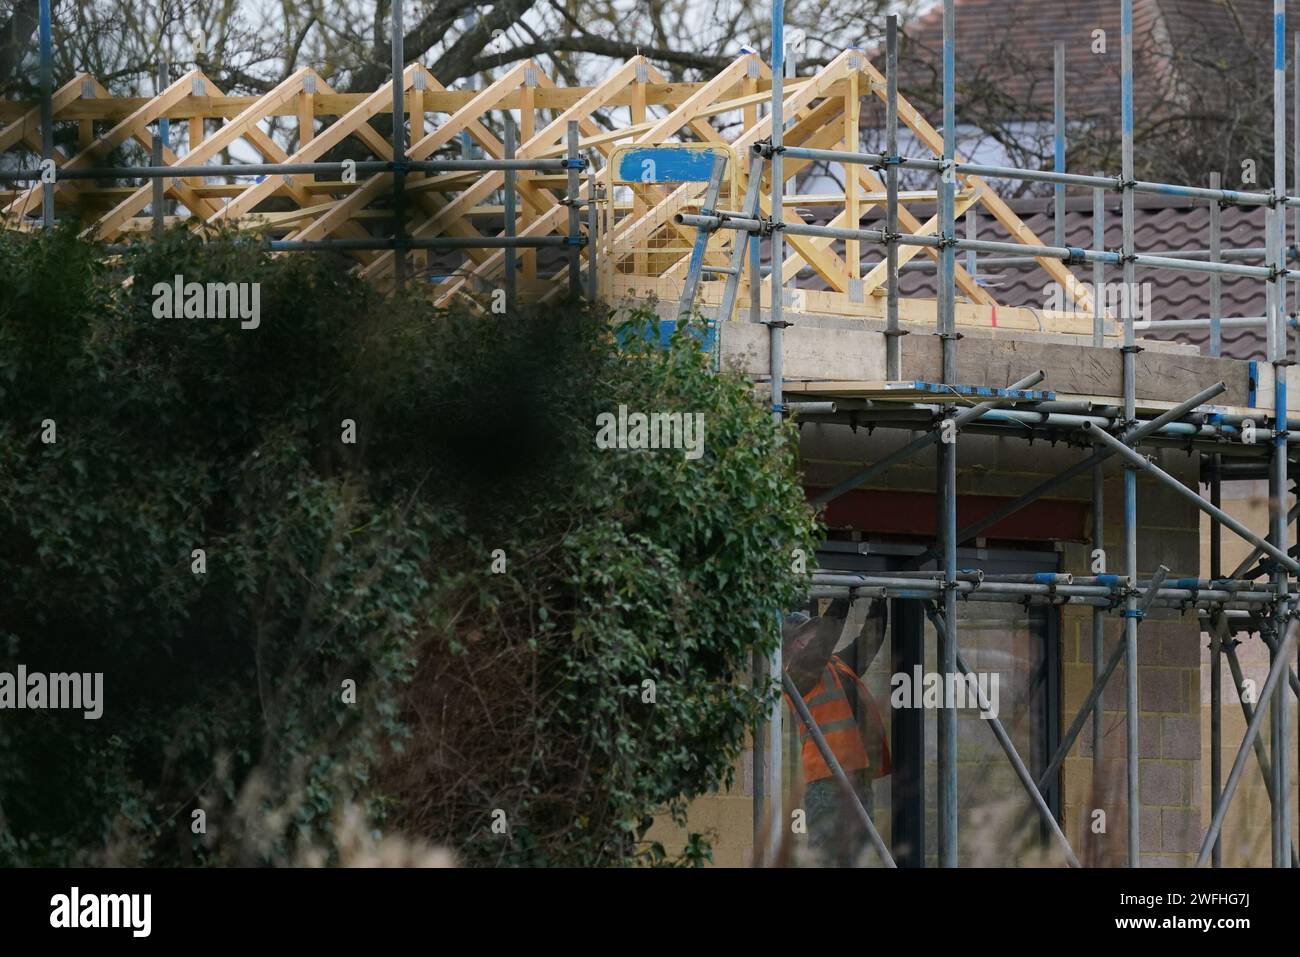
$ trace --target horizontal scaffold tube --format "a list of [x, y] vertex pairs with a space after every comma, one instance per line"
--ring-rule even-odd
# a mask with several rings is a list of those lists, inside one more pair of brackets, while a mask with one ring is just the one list
[[[980, 417], [979, 424], [985, 426], [1001, 422], [1030, 424], [1046, 428], [1075, 429], [1087, 424], [1107, 429], [1115, 424], [1116, 416], [1112, 415], [1038, 411], [1036, 407], [1029, 405], [1023, 408], [989, 410]], [[834, 410], [806, 410], [808, 416], [836, 416], [835, 422], [856, 421], [860, 424], [887, 420], [897, 427], [906, 428], [909, 420], [919, 429], [933, 428], [933, 419], [942, 412], [939, 406], [876, 410], [856, 410], [840, 400]], [[1169, 422], [1145, 437], [1148, 441], [1153, 438], [1188, 438], [1209, 440], [1219, 445], [1241, 436], [1240, 422], [1246, 416], [1222, 416], [1220, 421], [1208, 423]], [[1275, 436], [1274, 431], [1257, 424], [1254, 443], [1265, 450]], [[1288, 430], [1288, 442], [1300, 444], [1300, 430]], [[1268, 410], [1260, 410], [1258, 424], [1266, 420]]]
[[[285, 163], [227, 164], [117, 167], [80, 167], [54, 170], [55, 183], [62, 180], [109, 180], [116, 179], [224, 176], [261, 176], [331, 174], [341, 175], [346, 168], [360, 175], [391, 172], [441, 173], [469, 171], [501, 171], [510, 170], [544, 172], [566, 171], [571, 166], [578, 169], [585, 168], [585, 159], [561, 159], [412, 160], [401, 162], [376, 160]], [[42, 179], [43, 171], [38, 169], [0, 170], [0, 182], [36, 182]]]
[[[1124, 610], [1122, 604], [1116, 604], [1111, 599], [1092, 596], [1057, 594], [1041, 594], [1014, 596], [977, 590], [961, 594], [961, 601], [994, 602], [1044, 606], [1077, 605], [1110, 609], [1122, 614]], [[936, 600], [936, 591], [920, 588], [904, 587], [883, 589], [830, 585], [814, 585], [808, 591], [809, 598], [846, 598], [851, 600], [869, 598], [895, 598], [928, 601]], [[1211, 601], [1202, 597], [1194, 602], [1173, 599], [1157, 598], [1152, 602], [1155, 607], [1183, 610], [1190, 608], [1236, 611], [1250, 617], [1256, 617], [1264, 613], [1267, 607], [1264, 603], [1243, 601]]]
[[[784, 155], [794, 159], [874, 166], [894, 166], [939, 172], [949, 167], [962, 174], [1096, 188], [1118, 192], [1125, 188], [1124, 178], [1027, 169], [957, 161], [950, 164], [944, 160], [922, 157], [891, 157], [884, 154], [841, 151], [795, 147], [783, 147]], [[1273, 205], [1275, 199], [1272, 193], [1217, 189], [1144, 181], [1134, 181], [1126, 185], [1135, 192], [1149, 193], [1218, 201], [1232, 205], [1253, 206]], [[1300, 198], [1283, 196], [1278, 201], [1285, 205], [1300, 206]]]
[[[899, 233], [892, 241], [901, 245], [928, 248], [952, 247], [963, 251], [1014, 254], [1029, 254], [1037, 258], [1054, 259], [1070, 264], [1099, 263], [1105, 265], [1122, 266], [1125, 258], [1121, 252], [994, 241], [945, 238], [933, 235]], [[823, 226], [798, 222], [765, 222], [722, 213], [707, 215], [679, 213], [673, 217], [676, 223], [709, 231], [723, 228], [751, 232], [761, 231], [766, 228], [779, 229], [791, 235], [837, 239], [885, 245], [891, 241], [885, 230]], [[1300, 279], [1300, 270], [1278, 270], [1276, 275], [1271, 267], [1183, 259], [1138, 253], [1132, 257], [1133, 264], [1143, 267], [1268, 279], [1278, 276], [1291, 280]]]
[[406, 249], [522, 248], [540, 248], [586, 244], [586, 237], [571, 238], [563, 236], [507, 237], [503, 236], [457, 237], [440, 236], [427, 238], [412, 237], [399, 241], [389, 238], [305, 240], [272, 240], [268, 242], [272, 251], [281, 252], [289, 251], [370, 250], [390, 250], [400, 246]]
[[[1022, 267], [1033, 266], [1037, 261], [1036, 257], [1020, 255], [1016, 256], [987, 258], [979, 260], [980, 270], [1010, 267]], [[1248, 259], [1263, 259], [1266, 255], [1265, 247], [1243, 247], [1241, 248], [1220, 250], [1218, 256], [1219, 260]], [[1150, 255], [1165, 256], [1176, 256], [1183, 259], [1207, 260], [1212, 258], [1209, 250], [1164, 250], [1150, 251]], [[899, 267], [903, 271], [934, 271], [938, 266], [930, 259], [916, 259]], [[1295, 245], [1288, 247], [1287, 256], [1288, 261], [1294, 261], [1300, 258], [1300, 252]]]
[[[1103, 599], [1107, 601], [1123, 597], [1127, 590], [1122, 578], [1113, 584], [1053, 584], [1025, 581], [963, 580], [960, 575], [954, 588], [962, 597], [977, 593], [1016, 597], [1040, 595]], [[812, 574], [813, 585], [854, 589], [862, 587], [892, 591], [897, 589], [938, 594], [948, 587], [942, 579], [882, 576], [836, 573], [818, 571]], [[1251, 604], [1273, 603], [1277, 597], [1276, 592], [1247, 590], [1243, 587], [1225, 588], [1196, 588], [1161, 586], [1155, 596], [1161, 600], [1182, 603], [1219, 603], [1233, 601]], [[1242, 581], [1242, 586], [1255, 584]]]

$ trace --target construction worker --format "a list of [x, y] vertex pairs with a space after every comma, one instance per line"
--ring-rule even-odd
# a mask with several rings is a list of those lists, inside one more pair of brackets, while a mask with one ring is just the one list
[[[873, 601], [858, 635], [843, 647], [857, 644], [857, 671], [834, 652], [841, 642], [850, 605], [846, 598], [833, 601], [825, 614], [815, 619], [801, 612], [786, 616], [783, 627], [783, 662], [786, 670], [869, 815], [873, 812], [872, 780], [890, 773], [891, 767], [885, 724], [871, 696], [858, 675], [866, 672], [884, 640], [885, 629], [885, 603]], [[857, 864], [868, 843], [866, 832], [839, 781], [834, 776], [804, 723], [798, 719], [809, 845], [826, 860], [846, 865]]]

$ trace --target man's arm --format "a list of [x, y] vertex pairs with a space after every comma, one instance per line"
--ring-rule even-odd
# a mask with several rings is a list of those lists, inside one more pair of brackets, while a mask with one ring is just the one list
[[887, 628], [887, 601], [883, 599], [872, 599], [868, 611], [856, 640], [859, 644], [858, 672], [861, 676], [866, 673], [883, 644]]
[[816, 619], [815, 630], [810, 630], [810, 634], [793, 644], [787, 653], [786, 670], [790, 675], [801, 695], [805, 695], [815, 687], [841, 635], [849, 606], [849, 599], [836, 599], [831, 602], [826, 614]]

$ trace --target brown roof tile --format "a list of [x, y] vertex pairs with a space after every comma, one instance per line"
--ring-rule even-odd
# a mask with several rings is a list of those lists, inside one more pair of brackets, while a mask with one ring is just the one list
[[[1178, 254], [1183, 251], [1209, 248], [1209, 211], [1205, 203], [1151, 196], [1137, 196], [1135, 206], [1135, 248], [1140, 252]], [[1207, 274], [1175, 270], [1138, 269], [1138, 282], [1151, 284], [1152, 320], [1209, 317], [1210, 278]], [[1052, 280], [1039, 267], [980, 267], [977, 274], [992, 296], [1004, 305], [1043, 308], [1047, 302], [1043, 287]], [[1223, 316], [1260, 316], [1266, 311], [1265, 281], [1256, 278], [1221, 276], [1221, 300]], [[1222, 213], [1222, 249], [1264, 246], [1264, 209], [1228, 207]], [[1065, 240], [1068, 245], [1091, 248], [1093, 233], [1091, 198], [1079, 195], [1067, 201]], [[1263, 326], [1256, 328], [1228, 327], [1222, 328], [1222, 354], [1241, 359], [1264, 358]], [[1050, 197], [1012, 201], [1011, 206], [1045, 243], [1051, 244], [1053, 235]], [[931, 298], [935, 295], [935, 271], [904, 270], [899, 291], [904, 296]], [[1105, 208], [1105, 248], [1118, 251], [1122, 243], [1121, 216], [1118, 193], [1108, 196]], [[1171, 339], [1197, 344], [1208, 355], [1209, 329], [1168, 333], [1142, 331], [1142, 337]], [[1006, 231], [987, 214], [978, 216], [978, 239], [1012, 241]], [[876, 209], [863, 220], [864, 227], [883, 226], [883, 211]], [[878, 248], [864, 247], [864, 271], [880, 258]], [[1092, 283], [1092, 266], [1072, 267], [1079, 281]], [[908, 206], [922, 222], [934, 212], [922, 203]], [[1107, 268], [1105, 282], [1121, 282], [1120, 270]], [[1262, 266], [1263, 258], [1239, 261]], [[804, 280], [799, 285], [817, 286], [816, 280]], [[958, 234], [964, 237], [964, 222], [958, 222]], [[1294, 296], [1288, 306], [1295, 312]]]

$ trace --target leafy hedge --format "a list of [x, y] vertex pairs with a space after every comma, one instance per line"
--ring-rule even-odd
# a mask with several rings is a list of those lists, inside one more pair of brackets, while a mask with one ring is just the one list
[[[105, 672], [104, 718], [38, 711], [0, 712], [0, 863], [292, 863], [314, 848], [337, 860], [335, 826], [357, 804], [376, 826], [452, 847], [469, 863], [592, 864], [664, 859], [642, 839], [649, 815], [730, 781], [734, 762], [767, 697], [740, 681], [755, 650], [771, 647], [776, 608], [795, 603], [801, 586], [787, 559], [793, 547], [811, 551], [815, 525], [797, 484], [789, 431], [775, 428], [738, 375], [716, 373], [685, 328], [662, 350], [639, 314], [616, 336], [609, 318], [573, 304], [496, 319], [432, 310], [419, 297], [387, 298], [325, 257], [270, 257], [255, 240], [170, 234], [111, 261], [70, 233], [0, 239], [0, 671]], [[595, 417], [624, 403], [630, 410], [703, 412], [705, 455], [596, 448]], [[244, 331], [236, 319], [155, 319], [151, 289], [179, 273], [188, 281], [260, 282], [261, 326]], [[343, 419], [356, 422], [356, 444], [341, 441]], [[694, 838], [687, 859], [708, 855], [707, 841]], [[194, 810], [206, 812], [206, 834], [192, 833]], [[57, 442], [41, 442], [45, 420], [55, 420]], [[206, 574], [193, 573], [195, 548], [206, 552]], [[357, 683], [356, 704], [343, 701], [346, 680]]]

